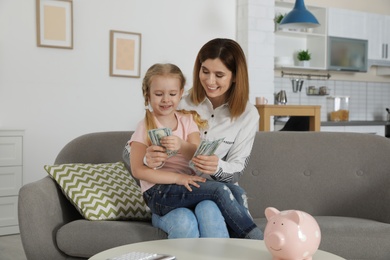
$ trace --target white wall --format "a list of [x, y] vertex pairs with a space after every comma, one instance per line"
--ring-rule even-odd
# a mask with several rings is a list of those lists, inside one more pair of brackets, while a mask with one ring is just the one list
[[273, 82], [274, 80], [274, 22], [274, 0], [259, 0], [253, 1], [241, 0], [237, 0], [237, 40], [241, 45], [246, 53], [248, 66], [250, 90], [250, 100], [254, 105], [255, 101], [255, 97], [264, 96], [269, 100], [273, 100], [274, 86]]
[[41, 178], [46, 175], [42, 165], [53, 163], [56, 156], [62, 147], [73, 138], [86, 133], [102, 131], [132, 130], [143, 115], [143, 100], [141, 92], [141, 79], [109, 77], [109, 30], [119, 30], [142, 33], [141, 76], [149, 66], [157, 62], [171, 62], [179, 65], [187, 77], [189, 88], [192, 77], [192, 69], [195, 57], [201, 46], [210, 39], [217, 37], [235, 38], [236, 24], [236, 0], [163, 0], [91, 0], [73, 1], [74, 14], [74, 49], [41, 48], [36, 46], [36, 19], [35, 0], [0, 0], [0, 129], [25, 129], [24, 148], [24, 184]]

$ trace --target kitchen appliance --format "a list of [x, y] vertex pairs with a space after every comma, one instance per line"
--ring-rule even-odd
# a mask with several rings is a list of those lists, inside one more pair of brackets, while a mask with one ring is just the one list
[[275, 93], [275, 104], [282, 105], [286, 105], [287, 103], [287, 98], [286, 91], [284, 90], [279, 91], [276, 95]]
[[301, 92], [303, 83], [304, 81], [303, 79], [299, 79], [293, 78], [292, 80], [291, 78], [292, 85], [292, 89], [294, 93], [299, 92], [297, 91]]
[[328, 70], [339, 71], [367, 72], [368, 66], [368, 40], [346, 38], [336, 37], [328, 37], [328, 65], [327, 63]]

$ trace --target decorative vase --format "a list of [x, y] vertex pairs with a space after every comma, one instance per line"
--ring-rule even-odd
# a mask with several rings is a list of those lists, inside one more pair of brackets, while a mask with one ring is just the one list
[[299, 61], [299, 65], [302, 67], [310, 67], [310, 61], [308, 60], [302, 60], [304, 61]]

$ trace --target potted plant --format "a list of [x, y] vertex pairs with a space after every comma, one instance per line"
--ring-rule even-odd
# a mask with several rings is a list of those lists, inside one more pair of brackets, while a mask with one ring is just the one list
[[310, 54], [309, 50], [300, 50], [297, 54], [297, 58], [300, 64], [299, 65], [304, 67], [308, 67], [310, 65], [311, 53]]
[[275, 22], [275, 30], [279, 30], [279, 25], [282, 20], [284, 17], [284, 15], [280, 13], [276, 15], [274, 20]]

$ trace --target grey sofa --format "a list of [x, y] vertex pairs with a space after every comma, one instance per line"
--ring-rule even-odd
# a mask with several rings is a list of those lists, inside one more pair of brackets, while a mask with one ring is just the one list
[[[250, 211], [260, 227], [264, 229], [266, 222], [264, 218], [264, 209], [270, 205], [280, 210], [291, 209], [303, 210], [316, 217], [322, 232], [320, 248], [348, 259], [386, 260], [390, 258], [390, 139], [368, 134], [312, 132], [257, 132], [251, 159], [240, 181], [241, 186], [248, 192]], [[23, 186], [19, 194], [19, 223], [24, 250], [29, 260], [85, 259], [105, 249], [130, 243], [166, 238], [166, 234], [155, 228], [148, 222], [126, 221], [85, 221], [64, 196], [53, 180], [48, 176], [40, 180]], [[123, 148], [126, 142], [131, 137], [131, 132], [101, 132], [80, 136], [66, 145], [56, 158], [55, 163], [100, 163], [121, 161]], [[242, 259], [246, 259], [244, 251]]]

